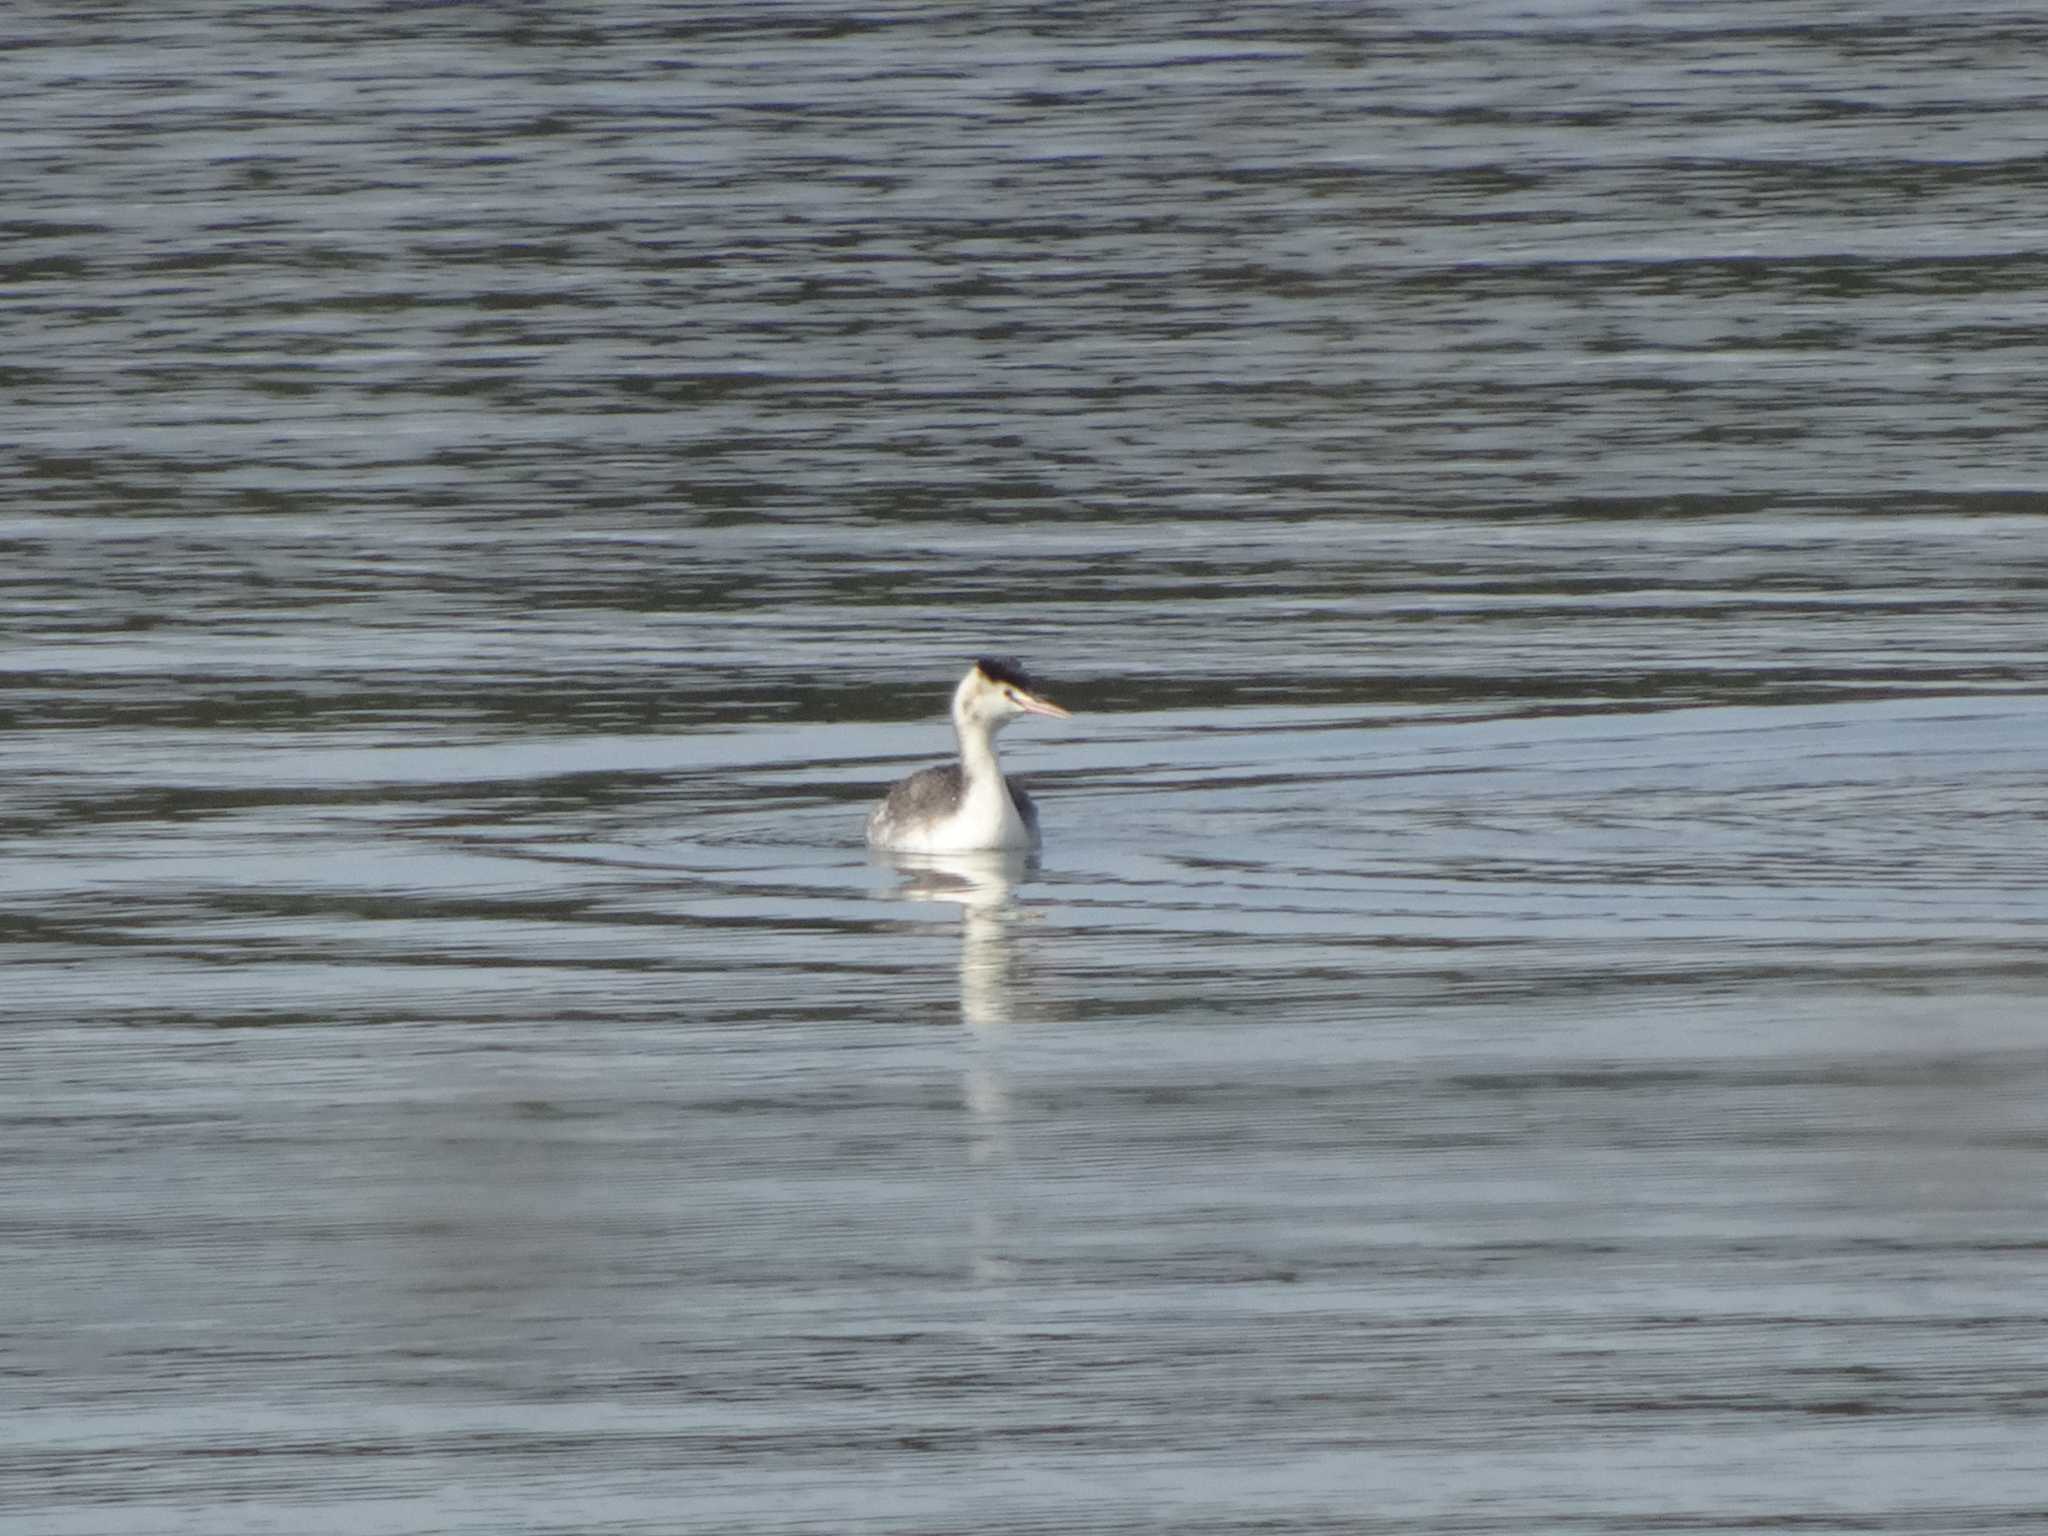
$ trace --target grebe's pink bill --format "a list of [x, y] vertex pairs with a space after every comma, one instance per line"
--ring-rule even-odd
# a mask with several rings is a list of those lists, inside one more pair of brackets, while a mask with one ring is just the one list
[[959, 761], [923, 770], [898, 782], [867, 819], [867, 840], [872, 847], [898, 852], [953, 853], [1037, 846], [1040, 840], [1038, 814], [1030, 797], [1001, 773], [993, 738], [1010, 721], [1025, 713], [1070, 719], [1070, 712], [1045, 698], [1015, 658], [983, 656], [965, 675], [953, 694], [952, 717], [959, 745]]

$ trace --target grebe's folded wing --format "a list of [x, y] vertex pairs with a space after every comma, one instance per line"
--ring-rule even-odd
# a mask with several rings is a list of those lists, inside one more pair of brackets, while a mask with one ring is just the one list
[[955, 813], [965, 798], [965, 775], [959, 763], [926, 768], [897, 782], [869, 817], [867, 831], [870, 843], [885, 842], [915, 826], [941, 821]]

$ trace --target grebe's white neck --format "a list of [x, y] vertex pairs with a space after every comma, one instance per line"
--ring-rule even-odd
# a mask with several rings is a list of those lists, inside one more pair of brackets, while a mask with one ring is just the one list
[[956, 688], [951, 711], [958, 742], [962, 769], [970, 785], [986, 780], [1001, 781], [1001, 771], [995, 748], [995, 736], [1018, 713], [981, 684], [976, 674], [971, 674]]

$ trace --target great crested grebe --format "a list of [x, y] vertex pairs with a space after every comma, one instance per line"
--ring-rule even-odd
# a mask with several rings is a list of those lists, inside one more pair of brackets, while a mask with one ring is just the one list
[[895, 784], [867, 820], [867, 842], [875, 848], [901, 852], [948, 853], [1037, 846], [1040, 840], [1037, 812], [1029, 796], [1005, 779], [994, 750], [994, 737], [1009, 721], [1024, 713], [1070, 719], [1070, 712], [1043, 697], [1014, 657], [980, 657], [955, 689], [951, 713], [959, 743], [959, 762], [921, 770]]

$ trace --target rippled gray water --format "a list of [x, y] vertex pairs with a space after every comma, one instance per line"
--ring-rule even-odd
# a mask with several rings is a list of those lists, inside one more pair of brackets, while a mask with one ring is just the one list
[[[2048, 807], [2048, 228], [2035, 205], [2048, 138], [2048, 27], [2017, 10], [1830, 5], [686, 7], [26, 7], [0, 56], [0, 434], [4, 434], [0, 1074], [2, 1527], [42, 1533], [2021, 1531], [2048, 1517], [2048, 969], [2041, 830]], [[1049, 829], [1042, 858], [892, 865], [859, 846], [862, 813], [891, 777], [945, 753], [944, 697], [968, 656], [1019, 651], [1077, 716], [1008, 733]]]

